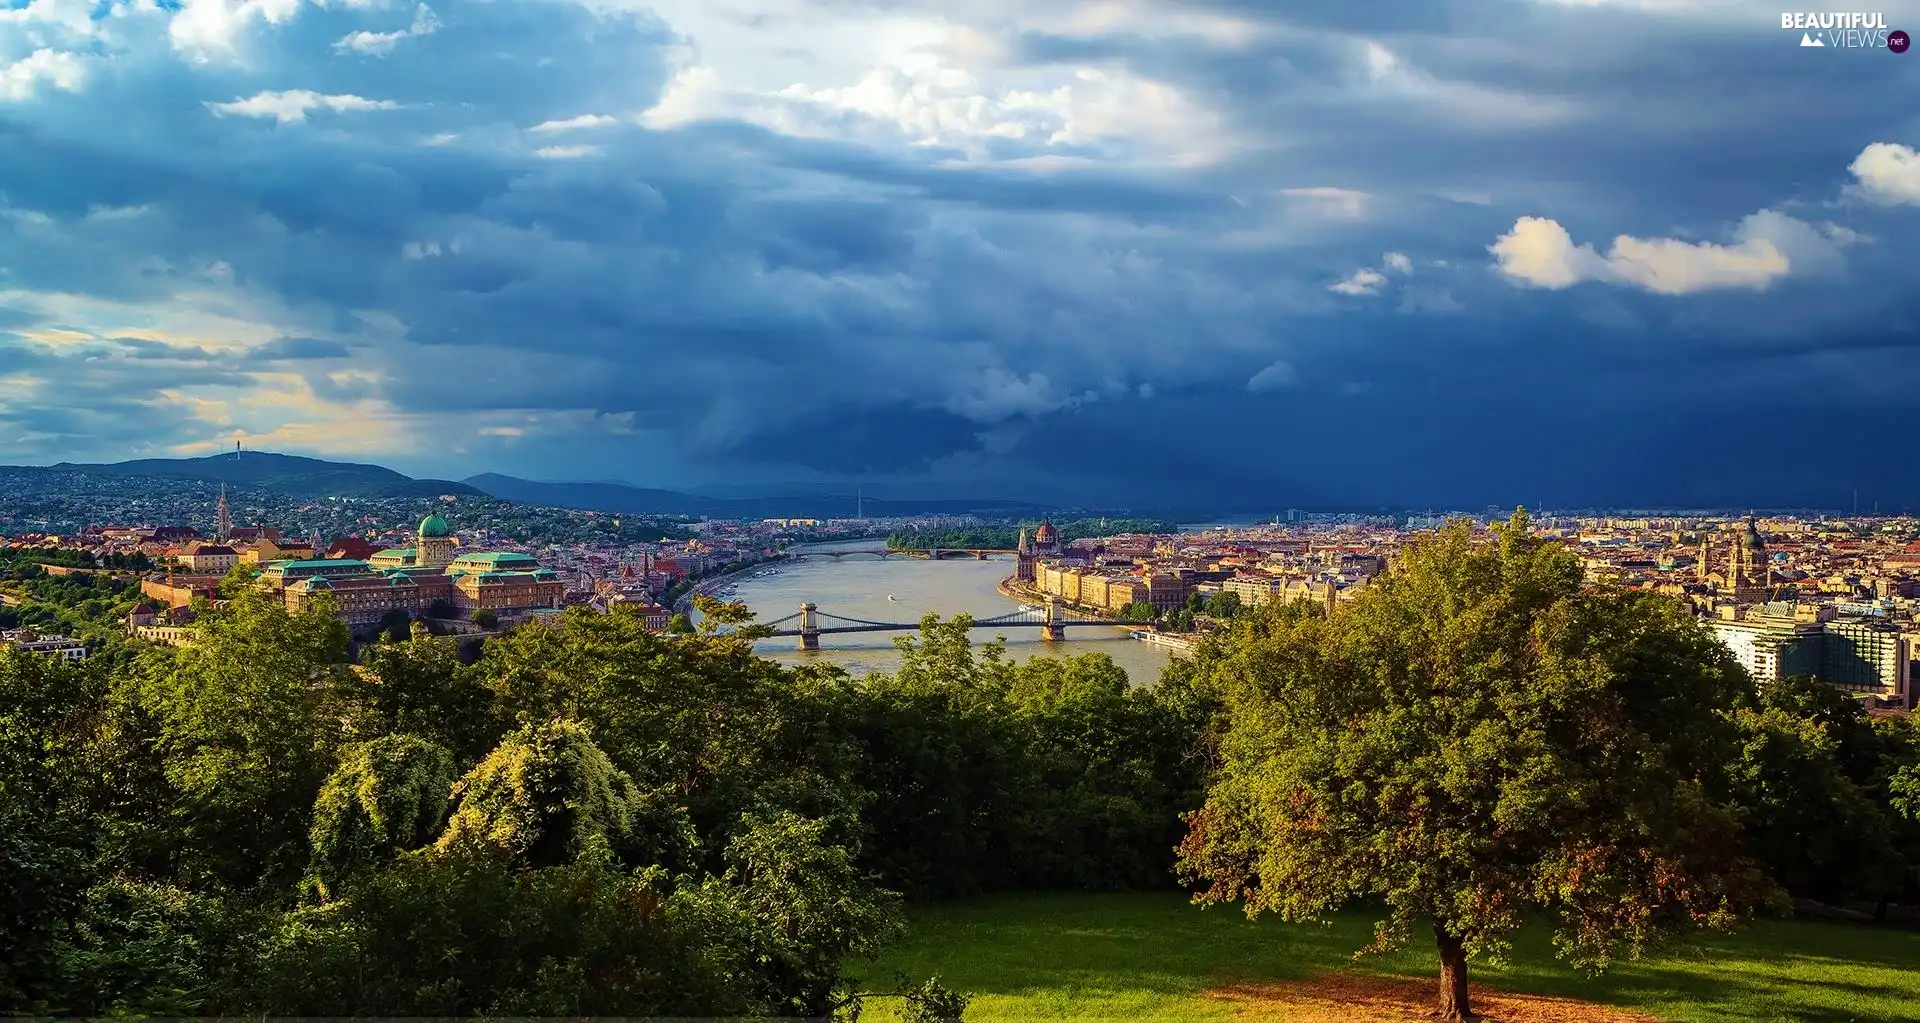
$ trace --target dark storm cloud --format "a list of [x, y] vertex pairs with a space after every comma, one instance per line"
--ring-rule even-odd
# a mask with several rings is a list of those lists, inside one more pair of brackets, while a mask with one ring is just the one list
[[887, 473], [924, 468], [935, 455], [976, 449], [979, 425], [962, 416], [940, 410], [900, 406], [881, 408], [851, 406], [827, 409], [800, 422], [791, 429], [758, 433], [743, 438], [734, 448], [742, 457], [763, 462], [787, 461], [823, 471], [850, 474]]
[[282, 337], [251, 349], [245, 354], [245, 360], [254, 363], [312, 361], [349, 358], [353, 353], [353, 348], [339, 341], [297, 337]]
[[[1046, 2], [997, 27], [1006, 68], [1070, 82], [1072, 66], [1095, 65], [1164, 83], [1217, 123], [1202, 128], [1186, 113], [1134, 129], [1138, 98], [1100, 115], [1123, 127], [1109, 136], [1052, 141], [1040, 127], [914, 145], [883, 117], [789, 106], [808, 126], [721, 116], [663, 131], [634, 123], [666, 90], [686, 40], [660, 18], [524, 1], [436, 4], [430, 26], [411, 5], [303, 9], [282, 25], [248, 24], [223, 53], [214, 32], [169, 40], [163, 15], [111, 18], [118, 57], [90, 62], [85, 82], [0, 105], [0, 290], [163, 306], [230, 292], [281, 336], [242, 352], [183, 339], [63, 347], [0, 339], [43, 370], [75, 373], [73, 393], [7, 414], [44, 437], [69, 438], [115, 414], [147, 431], [211, 429], [166, 425], [161, 392], [249, 385], [256, 372], [298, 373], [317, 401], [383, 401], [412, 416], [523, 413], [550, 435], [476, 451], [495, 458], [577, 458], [576, 476], [643, 472], [621, 430], [723, 468], [792, 465], [830, 474], [910, 474], [930, 464], [1008, 465], [1007, 478], [1050, 471], [1045, 438], [1178, 432], [1215, 419], [1251, 437], [1288, 438], [1311, 423], [1316, 443], [1247, 444], [1219, 465], [1198, 466], [1182, 443], [1091, 451], [1078, 471], [1153, 491], [1224, 473], [1277, 492], [1361, 458], [1366, 486], [1315, 486], [1326, 497], [1407, 489], [1464, 496], [1531, 472], [1577, 490], [1576, 473], [1543, 466], [1585, 446], [1627, 465], [1625, 441], [1595, 439], [1610, 417], [1633, 421], [1632, 444], [1683, 442], [1678, 411], [1793, 398], [1804, 408], [1882, 407], [1871, 383], [1920, 384], [1899, 329], [1914, 213], [1840, 202], [1849, 163], [1869, 141], [1920, 142], [1913, 106], [1920, 64], [1876, 54], [1807, 54], [1777, 30], [1777, 15], [1665, 16], [1624, 7], [1478, 2], [1183, 4], [1157, 29], [1069, 30]], [[1549, 217], [1604, 254], [1617, 234], [1730, 243], [1739, 218], [1766, 208], [1869, 235], [1767, 289], [1656, 296], [1616, 282], [1526, 289], [1489, 272], [1486, 247], [1524, 215]], [[1435, 435], [1498, 429], [1503, 414], [1530, 421], [1506, 462], [1456, 473]], [[1173, 31], [1182, 16], [1241, 18], [1258, 30], [1239, 42]], [[0, 330], [44, 322], [31, 303], [0, 297]], [[1291, 385], [1249, 394], [1248, 380], [1279, 363]], [[1184, 144], [1217, 150], [1189, 161], [1154, 151]], [[1068, 156], [1072, 166], [1005, 163]]]

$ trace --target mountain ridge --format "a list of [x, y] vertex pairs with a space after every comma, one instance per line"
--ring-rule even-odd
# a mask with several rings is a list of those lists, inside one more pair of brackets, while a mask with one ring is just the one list
[[372, 463], [339, 462], [305, 456], [245, 450], [195, 458], [145, 458], [112, 463], [62, 462], [47, 466], [7, 466], [16, 471], [89, 474], [122, 478], [154, 477], [249, 486], [278, 493], [299, 495], [408, 498], [447, 495], [482, 496], [482, 490], [456, 481], [414, 478]]

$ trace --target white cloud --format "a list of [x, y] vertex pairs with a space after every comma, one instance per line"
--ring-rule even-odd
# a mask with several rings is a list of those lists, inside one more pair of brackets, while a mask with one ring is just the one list
[[538, 158], [554, 160], [583, 158], [598, 155], [603, 151], [602, 147], [590, 145], [567, 145], [546, 147], [538, 149], [535, 154]]
[[593, 114], [584, 114], [569, 118], [545, 121], [527, 129], [533, 132], [550, 133], [610, 126], [617, 123], [617, 119], [610, 116]]
[[69, 91], [77, 90], [85, 78], [85, 68], [80, 58], [72, 53], [41, 47], [21, 59], [10, 63], [0, 62], [0, 101], [21, 101], [31, 98], [35, 93], [37, 84], [43, 82], [54, 88]]
[[1299, 376], [1293, 366], [1283, 361], [1276, 361], [1261, 370], [1248, 380], [1246, 387], [1250, 391], [1258, 393], [1275, 391], [1290, 387], [1298, 382]]
[[1402, 274], [1411, 274], [1413, 267], [1412, 261], [1405, 254], [1397, 252], [1388, 252], [1383, 255], [1383, 264], [1388, 268]]
[[989, 422], [1018, 415], [1039, 415], [1097, 397], [1089, 394], [1079, 399], [1063, 396], [1044, 373], [1035, 373], [1022, 377], [997, 367], [989, 367], [978, 374], [977, 379], [961, 383], [963, 390], [944, 403], [949, 411], [982, 422]]
[[1868, 236], [1845, 226], [1830, 222], [1824, 222], [1819, 225], [1819, 230], [1837, 246], [1846, 247], [1871, 241]]
[[1857, 180], [1854, 191], [1871, 201], [1886, 205], [1920, 205], [1920, 153], [1911, 147], [1894, 143], [1876, 142], [1865, 147], [1848, 168]]
[[1328, 290], [1344, 295], [1355, 296], [1374, 295], [1387, 280], [1385, 276], [1373, 268], [1361, 268], [1345, 279], [1328, 286]]
[[216, 54], [233, 54], [239, 34], [257, 20], [277, 25], [292, 19], [301, 7], [301, 0], [185, 0], [173, 15], [169, 23], [169, 34], [174, 48], [203, 61]]
[[245, 99], [224, 103], [207, 103], [208, 107], [220, 116], [239, 116], [265, 119], [271, 118], [282, 124], [303, 122], [310, 111], [319, 110], [349, 112], [396, 109], [397, 104], [389, 101], [374, 100], [352, 95], [326, 95], [307, 90], [264, 91]]
[[[932, 46], [867, 69], [849, 85], [818, 87], [798, 81], [770, 91], [737, 84], [731, 72], [706, 65], [682, 66], [641, 120], [649, 128], [668, 129], [700, 121], [738, 119], [794, 136], [895, 140], [922, 146], [952, 146], [979, 161], [1032, 158], [1036, 149], [1125, 144], [1138, 162], [1188, 166], [1212, 163], [1226, 150], [1221, 118], [1176, 87], [1117, 67], [1047, 67], [985, 79]], [[988, 147], [1009, 142], [1024, 143], [1025, 152], [1002, 154]]]
[[1677, 295], [1727, 288], [1763, 289], [1795, 269], [1788, 251], [1799, 250], [1807, 269], [1819, 270], [1832, 248], [1812, 226], [1773, 211], [1762, 211], [1743, 220], [1733, 245], [1726, 245], [1669, 238], [1644, 239], [1619, 235], [1603, 257], [1589, 244], [1576, 245], [1564, 227], [1550, 218], [1522, 217], [1490, 247], [1499, 270], [1512, 279], [1537, 287], [1560, 290], [1584, 281], [1603, 281], [1634, 286], [1656, 294]]
[[391, 52], [399, 42], [405, 39], [430, 35], [441, 27], [438, 18], [428, 6], [423, 4], [416, 8], [413, 20], [409, 28], [385, 32], [357, 31], [344, 36], [334, 44], [334, 49], [339, 52], [352, 51], [375, 56], [383, 56]]

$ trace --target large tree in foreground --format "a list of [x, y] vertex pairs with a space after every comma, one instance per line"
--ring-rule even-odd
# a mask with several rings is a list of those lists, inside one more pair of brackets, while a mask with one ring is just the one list
[[1416, 544], [1379, 580], [1330, 616], [1302, 604], [1247, 620], [1205, 672], [1226, 713], [1217, 776], [1181, 850], [1181, 872], [1208, 885], [1199, 902], [1241, 901], [1249, 915], [1269, 910], [1289, 920], [1310, 920], [1350, 903], [1377, 906], [1383, 911], [1370, 952], [1400, 945], [1418, 928], [1430, 930], [1440, 959], [1439, 1014], [1447, 1019], [1471, 1019], [1466, 970], [1469, 957], [1499, 958], [1525, 915], [1552, 918], [1562, 956], [1596, 969], [1666, 933], [1728, 925], [1778, 892], [1746, 855], [1722, 770], [1736, 746], [1726, 711], [1750, 698], [1744, 674], [1680, 607], [1666, 600], [1583, 586], [1581, 564], [1561, 547], [1530, 535], [1524, 512], [1487, 539], [1460, 522]]

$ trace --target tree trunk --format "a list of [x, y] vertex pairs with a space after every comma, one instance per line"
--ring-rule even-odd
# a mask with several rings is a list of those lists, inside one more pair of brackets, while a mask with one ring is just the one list
[[1441, 973], [1439, 986], [1438, 1015], [1440, 1019], [1450, 1021], [1470, 1021], [1477, 1018], [1471, 1013], [1469, 1000], [1467, 957], [1463, 938], [1450, 933], [1436, 919], [1432, 925], [1441, 964]]

